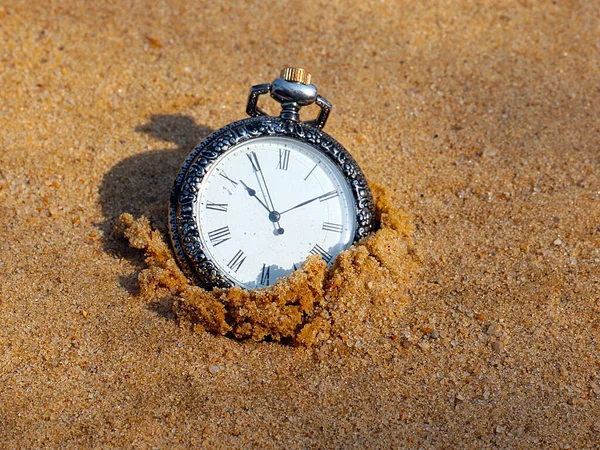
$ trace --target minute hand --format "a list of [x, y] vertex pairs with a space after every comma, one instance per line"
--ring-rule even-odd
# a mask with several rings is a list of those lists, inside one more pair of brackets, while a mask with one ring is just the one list
[[299, 204], [280, 213], [281, 216], [285, 213], [298, 208], [315, 201], [327, 197], [331, 196], [336, 191], [332, 191], [321, 195], [312, 199], [306, 201]]
[[270, 211], [275, 211], [274, 205], [263, 173], [259, 162], [258, 158], [254, 152], [249, 153], [251, 154], [246, 154], [252, 165], [253, 169], [260, 187], [260, 181], [258, 177], [257, 173], [259, 173], [262, 180], [262, 184], [264, 187], [265, 192], [263, 192], [263, 197], [268, 206]]

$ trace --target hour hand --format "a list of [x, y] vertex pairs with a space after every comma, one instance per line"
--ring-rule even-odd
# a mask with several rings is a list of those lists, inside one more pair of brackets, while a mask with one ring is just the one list
[[256, 194], [256, 191], [248, 186], [245, 182], [240, 179], [241, 180], [239, 180], [246, 190], [248, 192], [249, 196], [256, 198], [256, 199], [266, 210], [270, 212], [269, 208], [266, 205]]
[[250, 196], [255, 198], [269, 213], [269, 220], [273, 223], [275, 230], [275, 235], [280, 235], [284, 234], [284, 229], [280, 225], [279, 220], [280, 214], [275, 211], [271, 211], [263, 201], [256, 195], [256, 191], [250, 187], [240, 179], [240, 181]]

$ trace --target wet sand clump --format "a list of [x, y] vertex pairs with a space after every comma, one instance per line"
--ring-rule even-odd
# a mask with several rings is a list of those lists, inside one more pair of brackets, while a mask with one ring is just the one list
[[164, 234], [151, 228], [149, 221], [143, 216], [137, 219], [126, 213], [121, 215], [117, 230], [129, 240], [131, 247], [145, 251], [147, 268], [138, 275], [140, 294], [149, 301], [169, 304], [180, 323], [189, 325], [195, 330], [259, 341], [267, 338], [299, 345], [310, 346], [327, 339], [333, 334], [346, 340], [366, 330], [365, 323], [381, 324], [398, 316], [407, 302], [404, 293], [410, 274], [416, 266], [410, 238], [412, 226], [406, 213], [394, 207], [387, 193], [379, 187], [375, 187], [377, 217], [380, 229], [339, 255], [332, 267], [328, 269], [324, 261], [317, 256], [310, 257], [301, 269], [279, 280], [271, 287], [249, 291], [238, 287], [208, 291], [191, 283], [178, 267]]

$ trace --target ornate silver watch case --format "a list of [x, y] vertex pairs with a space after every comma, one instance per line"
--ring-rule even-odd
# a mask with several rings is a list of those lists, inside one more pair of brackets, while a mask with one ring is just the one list
[[[225, 126], [215, 132], [194, 148], [184, 163], [175, 181], [170, 199], [168, 223], [171, 241], [178, 263], [186, 275], [200, 285], [207, 289], [232, 287], [236, 284], [213, 263], [203, 247], [194, 207], [205, 174], [218, 157], [240, 143], [267, 136], [278, 136], [299, 140], [312, 146], [324, 154], [340, 168], [352, 191], [355, 203], [356, 223], [355, 242], [371, 233], [375, 226], [374, 204], [371, 192], [363, 172], [348, 151], [334, 139], [322, 131], [331, 110], [331, 103], [317, 93], [317, 89], [310, 81], [310, 76], [303, 69], [287, 68], [282, 71], [281, 76], [271, 83], [256, 85], [250, 89], [246, 112], [250, 117]], [[268, 94], [283, 106], [279, 116], [269, 116], [257, 106], [259, 96]], [[321, 112], [315, 120], [300, 121], [299, 114], [300, 108], [316, 103]]]

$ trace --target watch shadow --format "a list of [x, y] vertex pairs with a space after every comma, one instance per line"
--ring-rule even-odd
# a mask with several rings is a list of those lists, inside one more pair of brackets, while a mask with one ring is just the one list
[[[155, 139], [175, 144], [176, 148], [152, 150], [129, 157], [116, 164], [103, 177], [99, 191], [99, 199], [104, 220], [98, 225], [102, 232], [104, 251], [114, 256], [128, 259], [141, 269], [143, 262], [143, 257], [139, 251], [131, 248], [126, 241], [118, 236], [114, 230], [121, 213], [129, 213], [136, 217], [143, 215], [149, 219], [153, 228], [166, 232], [167, 228], [167, 215], [169, 198], [173, 184], [182, 164], [193, 148], [208, 136], [213, 130], [205, 126], [196, 124], [192, 117], [178, 114], [166, 115], [150, 115], [149, 122], [134, 127], [136, 132], [146, 134]], [[119, 283], [130, 292], [137, 292], [137, 273], [119, 278]]]

